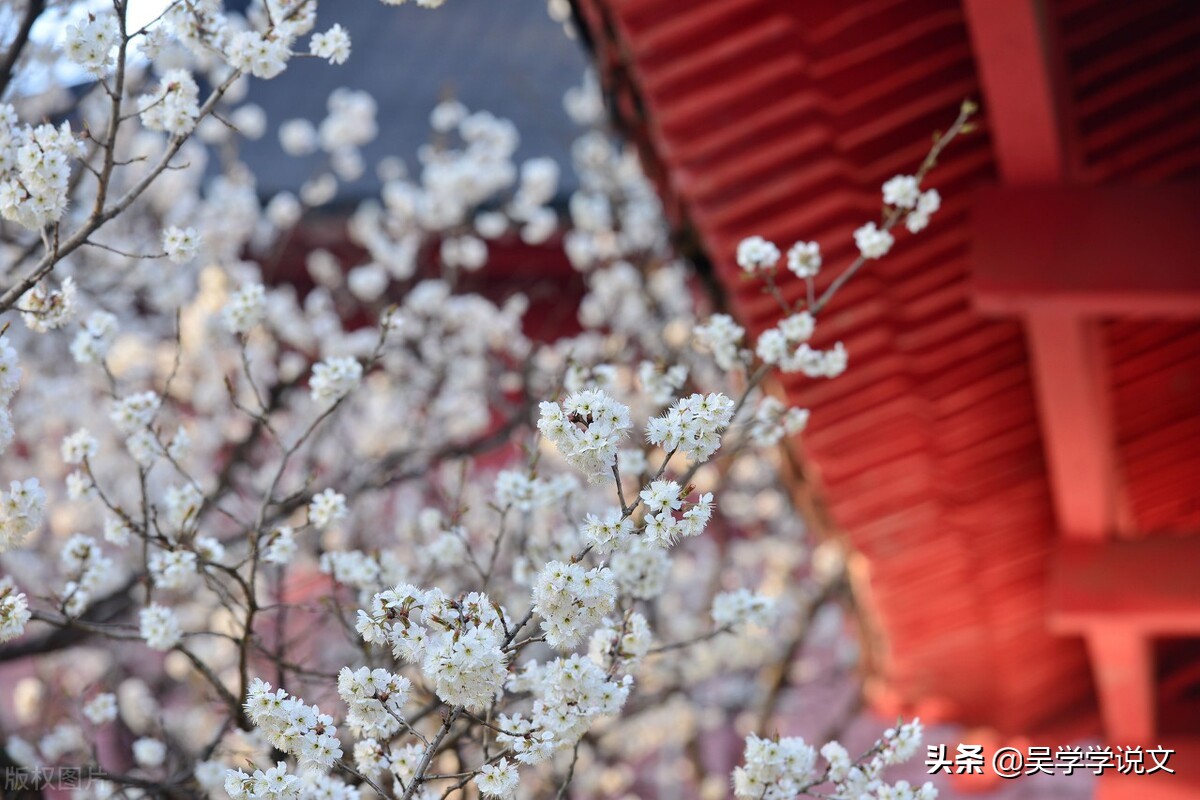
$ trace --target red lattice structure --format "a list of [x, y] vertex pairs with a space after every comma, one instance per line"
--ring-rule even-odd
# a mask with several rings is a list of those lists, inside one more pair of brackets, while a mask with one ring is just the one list
[[705, 0], [575, 0], [576, 10], [618, 117], [640, 146], [678, 227], [695, 229], [735, 315], [755, 334], [776, 321], [777, 305], [732, 262], [738, 240], [756, 233], [781, 243], [817, 239], [830, 266], [853, 259], [852, 230], [879, 213], [879, 186], [890, 176], [912, 170], [967, 96], [982, 101], [981, 131], [954, 144], [930, 178], [946, 201], [931, 225], [849, 283], [823, 315], [817, 346], [845, 341], [852, 368], [836, 381], [782, 380], [791, 402], [813, 409], [813, 424], [799, 446], [836, 524], [870, 565], [863, 592], [882, 644], [872, 667], [871, 699], [876, 708], [990, 727], [1003, 737], [1032, 736], [1052, 745], [1071, 735], [1098, 733], [1113, 744], [1176, 745], [1180, 776], [1099, 781], [1102, 797], [1200, 797], [1200, 713], [1200, 631], [1200, 227], [1193, 222], [1200, 199], [1200, 8], [1186, 0], [1125, 2], [1089, 0]]

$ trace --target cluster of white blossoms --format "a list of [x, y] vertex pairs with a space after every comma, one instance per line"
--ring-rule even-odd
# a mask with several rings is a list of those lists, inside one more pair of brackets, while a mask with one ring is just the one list
[[140, 636], [150, 648], [163, 651], [172, 649], [182, 641], [182, 632], [177, 616], [171, 608], [153, 602], [139, 612], [139, 628]]
[[823, 769], [818, 766], [816, 750], [799, 737], [766, 739], [753, 735], [746, 738], [744, 765], [735, 769], [733, 778], [735, 795], [743, 800], [788, 800], [802, 794], [814, 793], [818, 796], [829, 796], [828, 786], [832, 786], [832, 796], [894, 800], [934, 800], [939, 794], [930, 781], [914, 788], [906, 780], [890, 784], [880, 778], [885, 767], [905, 762], [915, 755], [921, 743], [922, 727], [919, 720], [889, 729], [862, 758], [854, 761], [840, 742], [830, 741], [819, 750], [826, 763]]
[[754, 443], [763, 447], [775, 445], [785, 437], [800, 434], [807, 426], [810, 414], [809, 410], [786, 406], [777, 398], [766, 396], [760, 400], [751, 423], [750, 436]]
[[287, 29], [264, 32], [249, 30], [234, 34], [230, 39], [227, 51], [227, 57], [230, 64], [237, 69], [261, 79], [270, 79], [276, 77], [284, 71], [292, 55], [291, 40], [294, 36], [311, 26], [311, 21], [304, 25], [296, 24]]
[[266, 291], [261, 283], [247, 283], [232, 294], [222, 313], [225, 326], [232, 333], [245, 335], [264, 319], [266, 312]]
[[509, 681], [512, 691], [528, 691], [536, 698], [528, 718], [519, 714], [499, 716], [498, 725], [505, 733], [497, 735], [497, 742], [514, 749], [516, 760], [528, 764], [537, 764], [575, 745], [591, 727], [595, 720], [619, 712], [627, 700], [634, 679], [628, 675], [618, 680], [612, 677], [603, 665], [579, 653], [543, 664], [531, 660]]
[[507, 625], [498, 608], [483, 594], [471, 593], [458, 600], [449, 598], [438, 589], [423, 591], [409, 585], [402, 585], [373, 596], [370, 611], [359, 609], [356, 628], [365, 642], [377, 644], [391, 644], [393, 656], [407, 662], [419, 662], [425, 678], [432, 683], [437, 696], [447, 703], [474, 711], [482, 709], [501, 691], [508, 673], [505, 634]]
[[301, 766], [310, 765], [327, 771], [342, 754], [336, 726], [332, 717], [290, 695], [283, 688], [273, 690], [271, 684], [256, 677], [248, 687], [244, 706], [248, 719], [264, 733], [272, 746], [297, 758]]
[[204, 496], [198, 487], [191, 483], [169, 486], [164, 493], [162, 505], [166, 519], [171, 529], [167, 533], [168, 539], [175, 540], [174, 532], [182, 532], [194, 527], [199, 512], [203, 504]]
[[732, 371], [738, 366], [743, 356], [742, 341], [746, 330], [736, 323], [731, 316], [724, 314], [712, 314], [706, 322], [693, 328], [697, 343], [704, 349], [710, 352], [719, 368], [726, 371]]
[[163, 248], [168, 258], [173, 262], [179, 264], [187, 262], [195, 257], [200, 247], [200, 240], [199, 235], [195, 228], [182, 228], [171, 226], [163, 230]]
[[612, 508], [600, 515], [592, 513], [586, 515], [583, 531], [585, 538], [600, 554], [606, 554], [628, 542], [635, 531], [635, 524], [630, 515], [617, 508]]
[[773, 270], [780, 259], [780, 251], [776, 245], [760, 236], [749, 236], [742, 240], [737, 247], [736, 258], [738, 265], [745, 271], [751, 274], [762, 271]]
[[790, 800], [805, 791], [815, 778], [816, 750], [800, 737], [787, 737], [776, 739], [767, 739], [751, 734], [746, 740], [744, 755], [744, 765], [735, 769], [733, 776], [734, 794], [745, 800]]
[[[906, 228], [912, 233], [918, 233], [927, 226], [931, 215], [939, 209], [941, 204], [940, 194], [934, 189], [921, 192], [919, 177], [910, 175], [897, 175], [884, 184], [882, 190], [885, 207], [894, 209], [896, 215], [904, 214]], [[880, 259], [890, 251], [896, 240], [889, 230], [890, 224], [882, 227], [871, 221], [854, 231], [855, 243], [863, 259]]]
[[250, 775], [240, 769], [227, 772], [222, 788], [231, 800], [286, 800], [299, 797], [300, 789], [300, 776], [288, 773], [286, 762], [277, 762], [275, 767], [266, 770], [256, 769]]
[[921, 191], [919, 177], [910, 175], [897, 175], [883, 185], [883, 199], [885, 204], [907, 212], [905, 219], [905, 224], [908, 230], [913, 233], [919, 232], [927, 226], [931, 215], [940, 209], [941, 199], [939, 192], [935, 189]]
[[102, 725], [116, 720], [119, 710], [116, 697], [113, 693], [103, 692], [95, 696], [83, 705], [82, 710], [85, 717], [94, 725]]
[[332, 404], [343, 398], [357, 387], [362, 380], [363, 372], [362, 364], [354, 357], [334, 357], [314, 365], [309, 383], [310, 393], [313, 400], [324, 405]]
[[538, 429], [570, 464], [585, 474], [591, 483], [600, 482], [607, 477], [616, 463], [618, 446], [631, 429], [632, 425], [628, 408], [601, 390], [586, 390], [570, 394], [561, 404], [545, 401], [539, 404], [540, 416], [537, 424]]
[[[195, 80], [188, 71], [180, 69], [166, 71], [156, 89], [140, 98], [138, 103], [142, 110], [140, 116], [143, 124], [148, 130], [162, 131], [172, 136], [185, 136], [194, 129], [200, 116], [200, 101], [199, 88]], [[168, 255], [172, 250], [168, 246]]]
[[[316, 33], [316, 0], [256, 0], [235, 13], [216, 0], [180, 2], [127, 40], [113, 13], [76, 21], [53, 52], [106, 81], [91, 91], [13, 100], [26, 120], [70, 119], [72, 127], [22, 124], [13, 106], [0, 106], [0, 216], [14, 284], [31, 279], [11, 310], [26, 324], [0, 338], [0, 450], [12, 439], [5, 480], [38, 473], [1, 496], [0, 642], [34, 628], [69, 629], [91, 611], [123, 608], [139, 636], [107, 623], [88, 630], [113, 646], [76, 648], [70, 636], [13, 694], [23, 735], [4, 747], [20, 763], [40, 766], [89, 751], [80, 725], [41, 723], [78, 715], [94, 726], [120, 719], [131, 733], [135, 779], [150, 793], [190, 772], [201, 794], [215, 798], [359, 798], [375, 780], [410, 800], [443, 796], [451, 785], [501, 800], [558, 789], [566, 768], [583, 796], [632, 794], [635, 771], [595, 766], [648, 761], [734, 720], [752, 701], [754, 669], [784, 665], [787, 630], [804, 628], [797, 604], [760, 595], [812, 587], [785, 489], [755, 446], [801, 431], [808, 414], [764, 397], [758, 385], [771, 365], [829, 377], [845, 368], [844, 349], [808, 350], [818, 309], [795, 304], [753, 350], [733, 317], [707, 313], [692, 270], [672, 251], [661, 204], [634, 151], [613, 141], [595, 78], [566, 98], [571, 116], [594, 128], [571, 148], [578, 176], [563, 248], [587, 289], [577, 312], [582, 332], [548, 341], [526, 334], [528, 297], [497, 300], [464, 291], [463, 272], [481, 270], [506, 239], [545, 244], [559, 231], [560, 166], [547, 158], [516, 159], [520, 138], [513, 122], [447, 98], [432, 111], [433, 140], [408, 167], [397, 156], [368, 164], [369, 145], [379, 133], [377, 101], [364, 91], [335, 90], [322, 121], [269, 119], [247, 90], [306, 54], [340, 65], [351, 55], [350, 37], [340, 24]], [[346, 225], [351, 244], [303, 254], [313, 287], [273, 283], [286, 234], [375, 170], [383, 191], [359, 204]], [[797, 242], [786, 252], [758, 236], [738, 247], [737, 262], [766, 281], [802, 279], [810, 292], [823, 263], [817, 242]], [[321, 164], [304, 183], [266, 199], [239, 142], [263, 138]], [[910, 728], [889, 733], [871, 760], [855, 763], [828, 745], [829, 772], [847, 786], [866, 786], [913, 745]], [[940, 200], [898, 182], [884, 199], [915, 231]], [[38, 357], [37, 381], [18, 394], [18, 350]], [[301, 697], [327, 702], [334, 684], [344, 704], [326, 715]], [[728, 525], [721, 543], [698, 538], [713, 521]], [[117, 771], [96, 795], [129, 791]], [[722, 480], [720, 517], [709, 487]], [[636, 678], [646, 701], [627, 704]], [[63, 702], [100, 692], [76, 710]], [[253, 678], [269, 674], [293, 694]]]
[[546, 507], [565, 501], [568, 495], [577, 490], [578, 482], [568, 474], [549, 477], [539, 477], [515, 470], [503, 470], [497, 474], [495, 482], [495, 496], [497, 504], [502, 508], [511, 507], [524, 512]]
[[810, 242], [798, 241], [792, 245], [787, 252], [787, 268], [800, 279], [813, 279], [819, 272], [822, 264], [822, 258], [818, 242]]
[[308, 514], [309, 523], [320, 529], [326, 528], [338, 521], [345, 519], [349, 512], [345, 496], [328, 487], [314, 496], [309, 505]]
[[886, 229], [878, 227], [875, 222], [869, 222], [854, 231], [855, 244], [864, 259], [880, 259], [888, 253], [894, 244], [894, 236]]
[[15, 109], [9, 104], [0, 104], [0, 215], [24, 227], [35, 231], [60, 219], [67, 209], [72, 160], [86, 154], [86, 143], [75, 135], [66, 121], [58, 127], [49, 124], [33, 125], [19, 125]]
[[113, 402], [110, 418], [120, 431], [128, 436], [148, 427], [153, 420], [161, 405], [161, 399], [158, 394], [152, 391], [146, 391], [118, 399]]
[[118, 328], [118, 321], [115, 315], [107, 311], [97, 310], [88, 315], [73, 339], [70, 348], [71, 355], [75, 362], [82, 365], [102, 362], [107, 355], [115, 339]]
[[104, 77], [116, 63], [112, 53], [121, 40], [120, 22], [114, 13], [107, 11], [97, 13], [88, 13], [85, 19], [68, 24], [65, 29], [63, 51], [69, 60], [82, 67], [96, 77]]
[[647, 440], [671, 453], [684, 452], [691, 463], [700, 463], [708, 460], [720, 446], [720, 435], [731, 423], [735, 405], [732, 399], [720, 393], [696, 394], [680, 399], [664, 414], [649, 421], [646, 430]]
[[547, 643], [559, 649], [568, 649], [582, 641], [614, 607], [617, 590], [608, 567], [597, 567], [587, 571], [582, 565], [551, 561], [541, 570], [533, 591], [534, 610], [542, 617], [542, 627]]
[[74, 317], [78, 310], [76, 302], [76, 284], [73, 277], [68, 277], [63, 280], [61, 288], [55, 289], [44, 283], [33, 287], [21, 298], [20, 305], [22, 320], [31, 331], [43, 333], [63, 327]]
[[379, 668], [362, 667], [356, 670], [345, 667], [338, 674], [338, 692], [350, 711], [345, 722], [354, 735], [360, 737], [389, 737], [399, 730], [402, 724], [404, 706], [408, 700], [412, 683], [406, 678]]
[[917, 233], [927, 227], [931, 215], [941, 208], [941, 195], [936, 189], [931, 189], [921, 193], [915, 208], [909, 212], [905, 219], [905, 225], [910, 232]]
[[11, 412], [9, 407], [19, 387], [22, 373], [17, 352], [7, 337], [0, 333], [0, 454], [5, 451], [15, 436]]
[[746, 589], [739, 589], [729, 592], [721, 593], [714, 598], [712, 609], [712, 616], [717, 625], [726, 628], [737, 628], [748, 624], [766, 628], [774, 621], [776, 614], [775, 604], [772, 599], [752, 592]]
[[811, 378], [835, 378], [845, 371], [848, 358], [847, 352], [842, 342], [837, 342], [829, 350], [821, 350], [811, 347], [807, 342], [813, 331], [813, 320], [805, 311], [783, 319], [774, 327], [763, 332], [757, 343], [756, 353], [763, 362], [777, 367], [784, 373], [800, 372]]
[[351, 50], [351, 41], [348, 33], [341, 24], [336, 24], [326, 31], [314, 34], [310, 41], [310, 52], [315, 56], [326, 59], [333, 64], [342, 64], [349, 58]]
[[[675, 482], [667, 480], [655, 480], [638, 495], [646, 509], [643, 524], [642, 534], [646, 542], [658, 547], [667, 548], [680, 539], [698, 536], [703, 532], [711, 518], [713, 507], [713, 493], [702, 493], [695, 502], [687, 504], [687, 508], [683, 509], [685, 489]], [[682, 513], [676, 518], [676, 512]]]
[[589, 642], [589, 657], [600, 665], [615, 664], [625, 671], [632, 671], [649, 652], [653, 638], [649, 624], [644, 615], [638, 612], [629, 612], [619, 622], [609, 619], [603, 620], [602, 625], [594, 631]]
[[155, 586], [162, 589], [184, 589], [197, 573], [198, 565], [196, 553], [185, 549], [167, 550], [158, 549], [154, 551], [148, 560], [148, 569]]
[[28, 534], [40, 526], [44, 518], [47, 496], [36, 478], [30, 478], [23, 481], [12, 481], [8, 493], [0, 492], [0, 553], [20, 546]]
[[115, 563], [113, 559], [105, 555], [94, 538], [82, 534], [75, 534], [66, 542], [61, 552], [60, 561], [63, 573], [67, 580], [62, 593], [61, 607], [67, 616], [76, 616], [86, 608], [94, 594], [110, 580], [114, 573]]
[[17, 591], [13, 581], [10, 577], [6, 576], [0, 579], [0, 642], [7, 641], [21, 635], [31, 617], [25, 594]]
[[519, 775], [516, 765], [509, 762], [506, 757], [502, 757], [493, 764], [486, 764], [480, 768], [479, 773], [473, 780], [482, 795], [500, 800], [510, 800], [515, 797], [519, 783]]
[[263, 557], [266, 562], [279, 565], [285, 565], [291, 562], [298, 551], [298, 545], [293, 528], [289, 526], [280, 526], [271, 531], [266, 540], [266, 546]]

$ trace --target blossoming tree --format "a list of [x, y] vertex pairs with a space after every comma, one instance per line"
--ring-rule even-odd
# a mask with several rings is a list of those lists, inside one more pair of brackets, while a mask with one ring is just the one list
[[[32, 24], [55, 5], [29, 0], [16, 12], [0, 71], [0, 316], [0, 438], [9, 490], [0, 496], [0, 661], [34, 664], [39, 679], [19, 685], [3, 760], [12, 767], [79, 766], [93, 776], [82, 797], [306, 798], [617, 795], [629, 789], [653, 742], [695, 743], [755, 705], [767, 725], [779, 681], [758, 692], [751, 675], [785, 672], [796, 642], [842, 582], [838, 559], [808, 560], [770, 453], [809, 421], [761, 389], [773, 369], [832, 380], [848, 366], [846, 349], [809, 346], [820, 313], [860, 267], [888, 253], [898, 226], [918, 234], [941, 201], [923, 182], [945, 145], [968, 126], [969, 104], [915, 172], [885, 184], [881, 217], [854, 233], [860, 256], [817, 295], [820, 245], [799, 241], [786, 252], [755, 236], [738, 247], [737, 263], [780, 302], [780, 321], [753, 344], [731, 316], [709, 313], [687, 265], [672, 254], [657, 199], [635, 160], [606, 129], [594, 79], [567, 95], [566, 108], [586, 130], [573, 148], [580, 188], [570, 198], [564, 249], [586, 282], [580, 334], [542, 342], [525, 335], [523, 296], [493, 300], [458, 290], [462, 274], [487, 268], [488, 240], [511, 235], [542, 243], [558, 229], [556, 164], [544, 159], [514, 162], [518, 133], [510, 122], [448, 100], [431, 111], [437, 144], [423, 149], [415, 176], [387, 163], [381, 197], [360, 204], [346, 226], [363, 259], [345, 264], [324, 250], [306, 254], [314, 290], [266, 284], [263, 270], [288, 232], [365, 169], [360, 149], [373, 133], [374, 101], [362, 92], [337, 91], [321, 124], [279, 120], [280, 145], [290, 154], [324, 151], [327, 165], [299, 193], [260, 197], [237, 141], [263, 132], [262, 111], [243, 102], [248, 81], [274, 79], [298, 56], [345, 62], [353, 47], [341, 25], [315, 32], [315, 0], [257, 0], [243, 16], [212, 0], [176, 0], [141, 28], [130, 26], [126, 0], [88, 5], [51, 43], [31, 40]], [[890, 728], [867, 753], [751, 734], [731, 783], [738, 798], [934, 797], [934, 789], [887, 782], [883, 770], [916, 752], [920, 723]], [[72, 93], [22, 91], [21, 72], [65, 62], [90, 76]], [[704, 776], [702, 756], [693, 791], [723, 796], [729, 776]], [[792, 305], [778, 288], [785, 279], [807, 282], [807, 298]]]

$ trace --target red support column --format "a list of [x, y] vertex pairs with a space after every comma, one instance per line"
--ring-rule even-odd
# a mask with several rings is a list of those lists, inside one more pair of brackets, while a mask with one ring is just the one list
[[1004, 183], [1018, 185], [1059, 184], [1067, 181], [1070, 169], [1064, 132], [1069, 130], [1062, 117], [1061, 65], [1054, 60], [1051, 28], [1045, 4], [1039, 0], [964, 0], [964, 9], [984, 93], [982, 110], [992, 132], [1001, 175]]
[[1092, 322], [1075, 315], [1058, 311], [1036, 310], [1026, 313], [1026, 325], [1049, 474], [1061, 535], [1074, 539], [1101, 540], [1113, 531], [1117, 517], [1118, 481], [1103, 366], [1098, 330]]
[[[1098, 341], [1099, 325], [1076, 309], [1043, 306], [1024, 310], [1047, 465], [1058, 520], [1065, 539], [1098, 541], [1112, 535], [1118, 526], [1118, 482], [1108, 388]], [[1056, 59], [1055, 40], [1046, 4], [1037, 0], [963, 0], [984, 93], [982, 108], [993, 137], [1002, 179], [1009, 185], [1060, 185], [1070, 181], [1071, 126], [1067, 120], [1062, 66]], [[1155, 731], [1154, 665], [1148, 631], [1100, 617], [1085, 630], [1107, 736], [1128, 743], [1148, 743]]]

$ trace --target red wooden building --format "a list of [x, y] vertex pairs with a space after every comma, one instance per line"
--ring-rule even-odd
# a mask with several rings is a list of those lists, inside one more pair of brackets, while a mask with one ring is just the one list
[[1103, 777], [1098, 797], [1200, 798], [1200, 224], [1200, 7], [1189, 0], [620, 0], [575, 0], [576, 11], [622, 124], [639, 141], [679, 229], [701, 241], [735, 313], [754, 333], [775, 322], [776, 304], [740, 276], [732, 257], [739, 239], [757, 233], [783, 244], [818, 239], [833, 273], [854, 256], [851, 230], [879, 214], [879, 185], [896, 173], [911, 172], [967, 96], [982, 102], [981, 132], [955, 143], [929, 179], [946, 201], [929, 228], [848, 284], [817, 327], [823, 342], [845, 341], [852, 368], [836, 381], [785, 380], [779, 388], [814, 414], [800, 447], [804, 467], [829, 511], [831, 535], [845, 535], [862, 557], [861, 594], [873, 617], [870, 698], [876, 709], [988, 727], [1002, 740], [1062, 744], [1092, 734], [1112, 745], [1173, 746], [1176, 775]]

